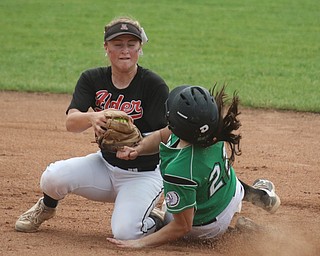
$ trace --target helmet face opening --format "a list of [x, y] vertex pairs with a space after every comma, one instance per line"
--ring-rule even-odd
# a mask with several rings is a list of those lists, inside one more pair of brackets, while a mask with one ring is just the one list
[[207, 89], [200, 86], [183, 85], [177, 87], [171, 91], [165, 105], [166, 105], [166, 116], [170, 130], [181, 139], [193, 144], [205, 146], [212, 140], [213, 135], [217, 129], [219, 120], [218, 109], [214, 99]]

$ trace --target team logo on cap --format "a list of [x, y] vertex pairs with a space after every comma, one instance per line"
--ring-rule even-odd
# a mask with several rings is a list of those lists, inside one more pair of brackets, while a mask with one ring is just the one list
[[127, 24], [121, 24], [121, 25], [120, 29], [123, 30], [128, 30]]
[[173, 191], [171, 191], [167, 193], [165, 199], [167, 205], [171, 207], [174, 207], [178, 205], [180, 201], [180, 197], [177, 192]]

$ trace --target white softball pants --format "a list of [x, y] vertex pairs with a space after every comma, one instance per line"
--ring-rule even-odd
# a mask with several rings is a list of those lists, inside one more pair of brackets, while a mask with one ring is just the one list
[[[236, 192], [234, 196], [227, 207], [216, 217], [216, 221], [207, 225], [203, 226], [193, 226], [191, 231], [184, 238], [206, 239], [210, 239], [221, 235], [226, 232], [231, 222], [233, 217], [236, 213], [241, 211], [242, 204], [242, 200], [244, 196], [244, 188], [237, 178]], [[173, 220], [173, 216], [170, 212], [166, 212], [165, 217], [165, 224]], [[167, 206], [163, 205], [163, 209], [165, 210]]]
[[82, 157], [77, 157], [64, 160], [58, 161], [49, 165], [41, 176], [40, 187], [44, 193], [57, 200], [61, 200], [69, 193], [79, 195], [93, 201], [110, 202], [114, 202], [114, 208], [111, 220], [111, 226], [114, 237], [122, 240], [136, 239], [154, 232], [155, 224], [153, 220], [148, 216], [159, 200], [163, 187], [160, 171], [158, 167], [154, 171], [138, 172], [133, 172], [110, 165], [102, 156], [101, 151]]
[[235, 194], [226, 208], [216, 217], [216, 221], [210, 224], [203, 226], [193, 226], [192, 231], [187, 236], [203, 239], [209, 239], [221, 235], [226, 232], [231, 222], [233, 217], [236, 213], [241, 211], [242, 204], [242, 200], [244, 196], [244, 190], [242, 185], [237, 178], [236, 190]]

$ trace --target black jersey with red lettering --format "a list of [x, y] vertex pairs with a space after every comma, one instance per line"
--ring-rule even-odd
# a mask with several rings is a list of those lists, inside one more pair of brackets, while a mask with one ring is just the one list
[[[168, 96], [169, 89], [165, 82], [160, 76], [149, 70], [139, 66], [136, 74], [128, 87], [124, 89], [118, 89], [113, 85], [111, 77], [111, 66], [107, 67], [100, 67], [84, 71], [81, 75], [76, 85], [73, 97], [67, 111], [73, 108], [77, 109], [82, 112], [87, 112], [90, 108], [95, 111], [99, 111], [110, 108], [120, 109], [124, 111], [134, 119], [134, 123], [143, 135], [145, 135], [166, 126], [165, 113], [165, 109], [164, 104]], [[102, 152], [105, 159], [111, 164], [125, 169], [132, 168], [137, 168], [143, 170], [155, 167], [159, 163], [159, 158], [158, 154], [147, 156], [141, 156], [134, 160], [123, 160], [116, 158], [115, 153]]]

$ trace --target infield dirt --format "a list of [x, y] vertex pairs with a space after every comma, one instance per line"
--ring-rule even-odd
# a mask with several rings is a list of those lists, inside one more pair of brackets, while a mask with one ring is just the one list
[[276, 214], [270, 214], [248, 203], [243, 203], [242, 212], [238, 216], [247, 216], [268, 230], [263, 233], [237, 232], [233, 231], [211, 241], [179, 241], [153, 249], [133, 250], [120, 249], [106, 241], [106, 237], [111, 237], [110, 220], [113, 204], [93, 202], [71, 194], [60, 202], [56, 216], [42, 225], [37, 233], [22, 233], [14, 231], [14, 225], [19, 215], [31, 207], [41, 195], [39, 187], [40, 176], [48, 164], [54, 161], [87, 154], [98, 150], [97, 144], [93, 143], [94, 137], [91, 129], [81, 134], [68, 133], [65, 128], [65, 112], [72, 95], [0, 92], [1, 121], [0, 128], [0, 178], [1, 193], [0, 222], [1, 240], [0, 255], [153, 255], [167, 256], [174, 255], [251, 255], [258, 256], [283, 255], [319, 256], [320, 248], [320, 114], [290, 112], [286, 111], [241, 109], [242, 134], [243, 138], [241, 145], [242, 155], [237, 157], [234, 166], [237, 174], [244, 182], [251, 183], [257, 178], [265, 178], [273, 181], [282, 203]]

